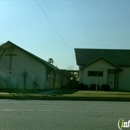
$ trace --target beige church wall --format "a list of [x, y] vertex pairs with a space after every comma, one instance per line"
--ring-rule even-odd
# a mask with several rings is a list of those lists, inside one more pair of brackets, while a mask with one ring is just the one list
[[102, 85], [103, 84], [107, 84], [107, 77], [108, 69], [117, 69], [109, 63], [102, 59], [99, 60], [90, 65], [85, 68], [84, 67], [83, 78], [83, 84], [90, 86], [92, 84], [96, 84], [97, 78], [97, 76], [88, 76], [88, 71], [103, 71], [103, 77], [98, 77], [98, 84], [100, 88]]
[[55, 83], [54, 88], [58, 88], [59, 87], [58, 78], [59, 80], [59, 75], [57, 74], [55, 74]]
[[[15, 88], [16, 87], [16, 83], [14, 79], [13, 79], [11, 75], [9, 75], [9, 69], [10, 61], [9, 56], [7, 56], [5, 55], [10, 53], [7, 51], [2, 55], [2, 56], [0, 60], [0, 88]], [[4, 53], [2, 52], [4, 51], [0, 49], [0, 54]]]
[[64, 75], [63, 75], [61, 80], [62, 82], [62, 86], [66, 86], [67, 84], [67, 77]]
[[122, 67], [123, 71], [119, 73], [119, 75], [118, 88], [119, 90], [130, 91], [130, 67]]
[[[50, 71], [48, 75], [48, 80], [46, 80], [46, 89], [60, 88], [61, 88], [61, 84], [62, 80], [61, 82], [62, 75], [61, 75], [57, 72], [56, 71], [54, 75], [54, 71]], [[47, 75], [46, 74], [46, 76], [47, 76]], [[47, 79], [47, 78], [46, 77], [46, 79]]]
[[[5, 77], [4, 73], [0, 70], [0, 88], [6, 88], [6, 83], [4, 77]], [[1, 69], [1, 65], [0, 67]]]
[[50, 71], [48, 75], [48, 80], [46, 80], [46, 89], [53, 89], [54, 83], [54, 72], [52, 71]]
[[[9, 77], [12, 79], [11, 84], [13, 84], [12, 87], [16, 87], [20, 89], [23, 89], [24, 83], [24, 79], [22, 75], [22, 72], [27, 72], [26, 85], [26, 89], [34, 89], [32, 88], [37, 87], [39, 89], [44, 89], [45, 87], [45, 73], [46, 69], [45, 65], [42, 64], [35, 59], [18, 49], [16, 48], [15, 47], [12, 53], [15, 54], [17, 54], [17, 56], [13, 56], [12, 59], [12, 66], [11, 70], [12, 74], [9, 74], [10, 70], [9, 69], [10, 60], [9, 56], [7, 56], [3, 55], [2, 59], [0, 61], [1, 73], [5, 76], [2, 77], [6, 78], [10, 78]], [[5, 54], [7, 54], [10, 52], [5, 52]], [[37, 84], [39, 85], [34, 85], [34, 83]]]
[[45, 89], [49, 89], [50, 85], [49, 82], [50, 84], [50, 77], [49, 79], [50, 75], [49, 77], [46, 71], [45, 78]]
[[61, 75], [57, 73], [56, 75], [55, 82], [55, 88], [60, 88], [61, 86]]

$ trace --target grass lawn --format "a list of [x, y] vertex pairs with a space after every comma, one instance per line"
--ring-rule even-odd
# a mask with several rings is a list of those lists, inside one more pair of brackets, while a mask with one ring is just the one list
[[105, 96], [109, 97], [110, 95], [110, 97], [113, 96], [116, 97], [114, 96], [119, 96], [117, 97], [122, 96], [120, 97], [125, 96], [126, 96], [130, 98], [130, 92], [125, 92], [111, 91], [89, 91], [85, 90], [87, 91], [77, 90], [68, 90], [70, 89], [66, 90], [65, 89], [54, 93], [52, 94], [56, 95], [60, 95], [65, 96], [65, 95], [76, 96], [88, 96], [86, 97], [91, 96], [97, 96], [95, 97]]
[[29, 99], [58, 99], [63, 100], [61, 99], [69, 100], [67, 99], [74, 100], [113, 100], [130, 101], [130, 92], [126, 92], [106, 91], [89, 91], [73, 90], [66, 89], [62, 90], [58, 90], [53, 92], [54, 93], [43, 95], [45, 94], [37, 93], [33, 94], [35, 93], [0, 93], [0, 99]]

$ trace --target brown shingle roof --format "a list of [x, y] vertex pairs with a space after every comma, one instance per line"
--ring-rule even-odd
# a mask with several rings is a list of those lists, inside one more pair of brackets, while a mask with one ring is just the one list
[[103, 57], [110, 61], [116, 65], [121, 67], [122, 66], [130, 66], [130, 50], [112, 49], [77, 49], [76, 47], [75, 52], [76, 57], [77, 65], [85, 66], [85, 65], [90, 63], [95, 60], [101, 57]]

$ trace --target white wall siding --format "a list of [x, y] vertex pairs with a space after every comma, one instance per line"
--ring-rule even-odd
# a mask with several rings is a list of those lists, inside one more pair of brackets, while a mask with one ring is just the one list
[[119, 73], [119, 77], [118, 86], [119, 90], [128, 91], [130, 91], [130, 67], [122, 67], [123, 71]]
[[23, 89], [24, 83], [24, 79], [22, 75], [22, 72], [27, 72], [26, 85], [26, 89], [33, 89], [34, 87], [34, 85], [33, 84], [37, 77], [37, 82], [39, 86], [36, 86], [40, 89], [44, 89], [45, 87], [45, 78], [46, 66], [42, 64], [35, 59], [28, 55], [22, 51], [16, 48], [15, 47], [12, 53], [15, 54], [17, 54], [17, 56], [13, 56], [12, 59], [12, 68], [11, 70], [12, 74], [9, 74], [10, 70], [9, 71], [10, 57], [5, 55], [5, 54], [9, 54], [11, 52], [5, 52], [5, 53], [0, 61], [0, 70], [2, 74], [4, 79], [8, 78], [9, 81], [7, 82], [10, 82], [14, 88], [18, 87], [19, 89]]
[[102, 59], [99, 60], [90, 65], [85, 68], [84, 69], [83, 76], [82, 80], [83, 78], [83, 84], [91, 86], [89, 85], [94, 84], [96, 84], [97, 76], [88, 76], [88, 71], [103, 71], [103, 77], [98, 77], [98, 84], [101, 88], [102, 84], [107, 84], [107, 77], [108, 69], [116, 69], [114, 66]]

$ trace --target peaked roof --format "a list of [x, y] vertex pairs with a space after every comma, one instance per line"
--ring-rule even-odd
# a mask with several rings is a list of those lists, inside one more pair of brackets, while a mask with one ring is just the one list
[[103, 57], [112, 63], [120, 67], [123, 66], [130, 66], [130, 50], [112, 49], [80, 49], [76, 48], [75, 51], [77, 65], [84, 66], [87, 64], [91, 63], [91, 62], [96, 60], [97, 59], [101, 57]]
[[89, 63], [82, 67], [80, 68], [82, 69], [88, 66], [101, 59], [102, 59], [109, 63], [115, 67], [119, 70], [121, 71], [123, 70], [116, 65], [110, 61], [103, 57], [99, 57], [101, 58], [96, 59], [90, 63]]
[[7, 41], [7, 42], [1, 45], [1, 46], [4, 45], [11, 45], [19, 49], [32, 57], [38, 61], [45, 65], [50, 69], [56, 70], [60, 70], [58, 68], [53, 65], [42, 59], [27, 51], [13, 43], [9, 41]]

